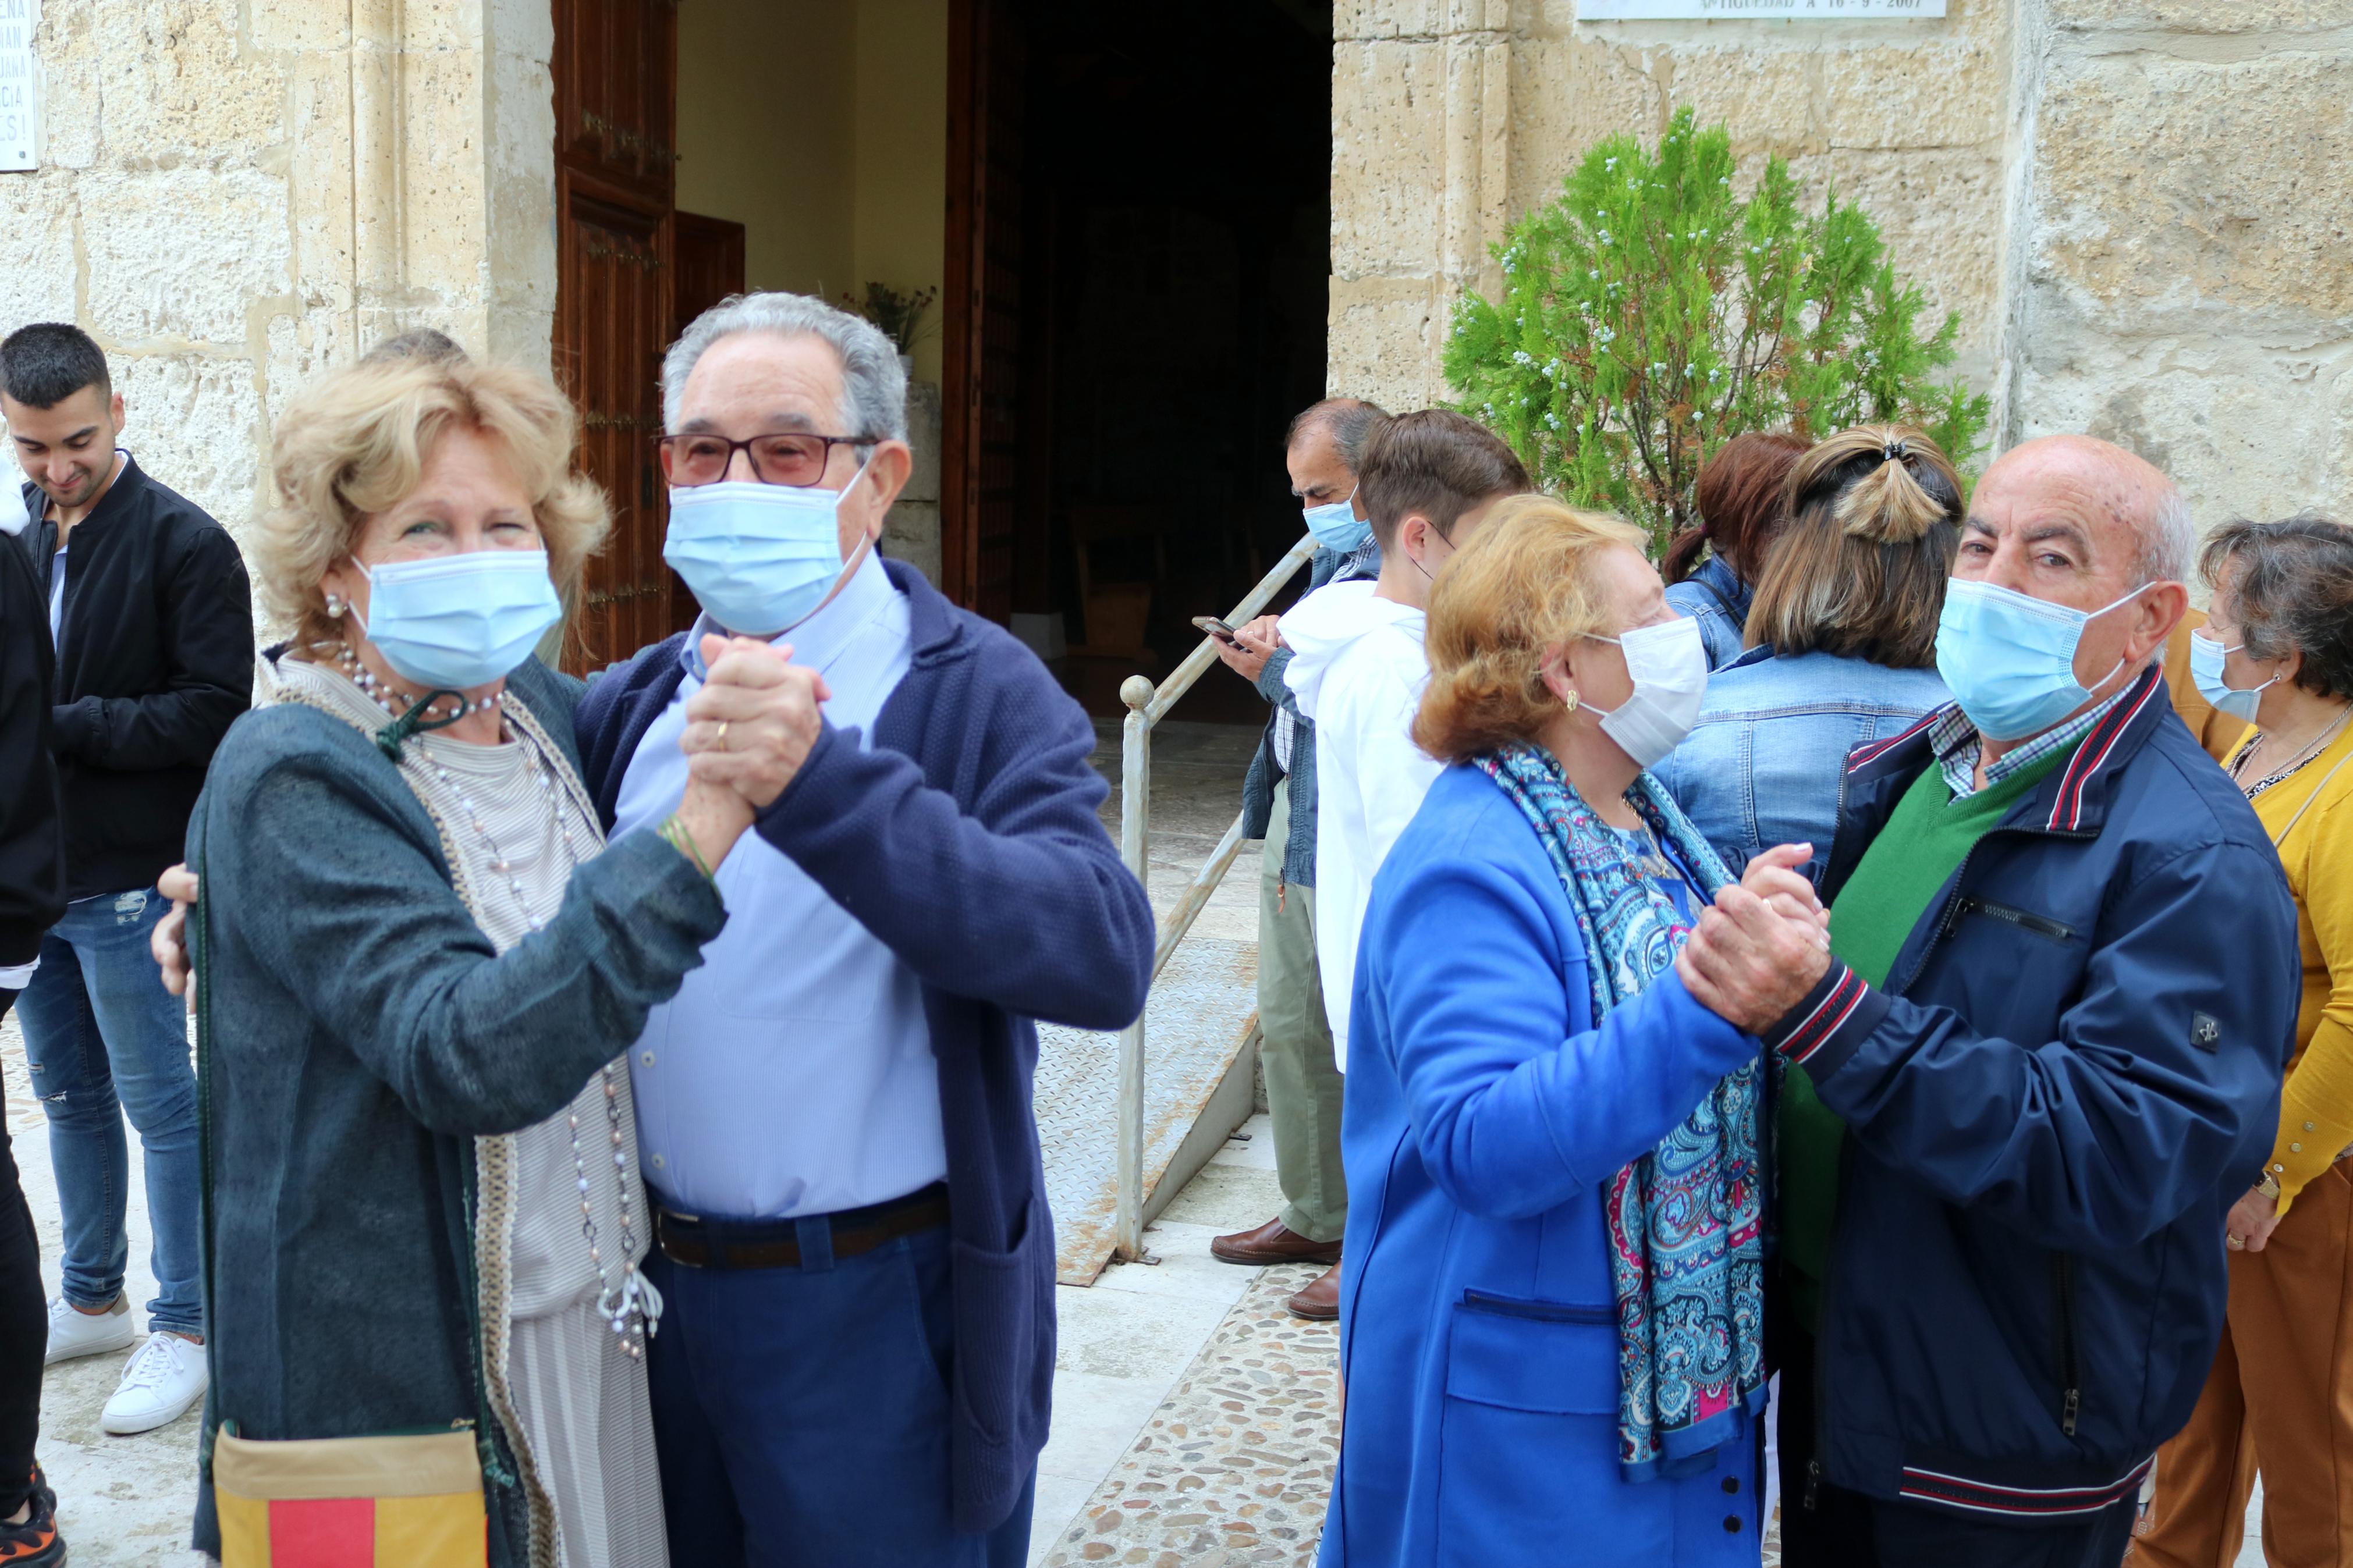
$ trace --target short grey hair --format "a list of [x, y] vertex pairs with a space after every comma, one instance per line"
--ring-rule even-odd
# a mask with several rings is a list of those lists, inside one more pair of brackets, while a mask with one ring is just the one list
[[2189, 505], [2177, 487], [2168, 480], [2164, 484], [2150, 519], [2140, 531], [2136, 565], [2136, 588], [2160, 581], [2188, 582], [2196, 549], [2195, 525]]
[[782, 292], [754, 292], [730, 297], [693, 320], [666, 353], [661, 371], [665, 430], [677, 431], [685, 384], [702, 354], [723, 337], [744, 332], [816, 336], [834, 348], [843, 367], [844, 405], [839, 415], [844, 427], [838, 434], [906, 440], [906, 376], [893, 342], [870, 321], [812, 297]]

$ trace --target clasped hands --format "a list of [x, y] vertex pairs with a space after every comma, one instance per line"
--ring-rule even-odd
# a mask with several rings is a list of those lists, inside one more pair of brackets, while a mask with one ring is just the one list
[[754, 813], [773, 804], [797, 773], [822, 731], [821, 705], [832, 696], [827, 682], [816, 670], [790, 663], [791, 646], [773, 646], [757, 638], [705, 634], [699, 647], [708, 673], [702, 687], [685, 704], [686, 723], [679, 743], [689, 758], [691, 785], [733, 792]]
[[1728, 1021], [1749, 1033], [1761, 1033], [1789, 1012], [1820, 981], [1829, 967], [1828, 914], [1810, 882], [1798, 870], [1812, 855], [1810, 845], [1786, 845], [1768, 848], [1750, 861], [1740, 881], [1719, 889], [1712, 905], [1704, 910], [1676, 962], [1677, 973], [1696, 1000]]

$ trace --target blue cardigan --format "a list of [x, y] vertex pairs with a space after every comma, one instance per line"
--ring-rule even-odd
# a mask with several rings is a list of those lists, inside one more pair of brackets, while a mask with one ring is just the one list
[[1341, 1329], [1347, 1394], [1343, 1447], [1322, 1546], [1322, 1568], [1414, 1568], [1573, 1562], [1596, 1567], [1753, 1568], [1759, 1556], [1756, 1454], [1748, 1434], [1719, 1447], [1699, 1472], [1630, 1485], [1618, 1468], [1619, 1335], [1609, 1261], [1603, 1193], [1613, 1175], [1679, 1124], [1718, 1079], [1757, 1055], [1758, 1043], [1697, 1004], [1671, 972], [1594, 1029], [1583, 949], [1567, 897], [1533, 827], [1486, 774], [1458, 763], [1443, 772], [1376, 878], [1360, 950], [1342, 1140], [1351, 1199], [1344, 1251]]
[[[1055, 1352], [1054, 1247], [1031, 1101], [1037, 1017], [1089, 1029], [1119, 1029], [1139, 1015], [1147, 991], [1156, 930], [1145, 892], [1122, 863], [1096, 814], [1107, 788], [1090, 765], [1093, 726], [1033, 655], [999, 627], [950, 604], [908, 566], [887, 563], [892, 584], [911, 600], [912, 666], [877, 718], [871, 750], [828, 724], [794, 781], [758, 820], [757, 828], [919, 976], [938, 1074], [951, 1197], [955, 1356], [951, 1415], [952, 1481], [957, 1529], [985, 1531], [1008, 1517], [1046, 1438]], [[575, 717], [586, 777], [609, 828], [626, 769], [647, 729], [670, 703], [682, 678], [680, 633], [592, 682]]]

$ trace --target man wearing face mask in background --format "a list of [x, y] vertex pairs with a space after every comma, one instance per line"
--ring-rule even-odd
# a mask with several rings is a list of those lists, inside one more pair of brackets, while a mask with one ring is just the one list
[[48, 1314], [47, 1361], [122, 1351], [136, 1338], [124, 1285], [128, 1255], [126, 1112], [142, 1141], [157, 1296], [146, 1305], [148, 1333], [100, 1417], [106, 1431], [136, 1434], [174, 1421], [200, 1397], [206, 1386], [199, 1276], [196, 1096], [181, 1004], [165, 991], [148, 952], [149, 932], [167, 910], [154, 882], [175, 860], [214, 750], [251, 699], [254, 649], [248, 577], [231, 537], [203, 510], [153, 479], [117, 443], [126, 415], [97, 342], [70, 324], [26, 325], [0, 343], [0, 413], [29, 483], [23, 493], [31, 521], [10, 548], [25, 548], [46, 597], [55, 655], [53, 734], [65, 841], [68, 910], [42, 942], [39, 965], [18, 1003], [32, 1083], [47, 1120], [64, 1227], [63, 1290]]
[[2152, 1453], [2189, 1417], [2215, 1351], [2226, 1294], [2224, 1218], [2268, 1155], [2300, 996], [2295, 907], [2255, 813], [2172, 712], [2162, 684], [2161, 649], [2183, 610], [2193, 531], [2182, 498], [2155, 468], [2105, 442], [2066, 436], [2027, 442], [2000, 458], [1976, 487], [1939, 626], [1936, 667], [1957, 701], [1849, 758], [1839, 830], [1822, 882], [1832, 949], [1744, 994], [1722, 963], [1747, 941], [1718, 910], [1704, 913], [1683, 959], [1699, 1000], [1761, 1034], [1844, 1124], [1833, 1210], [1804, 1226], [1828, 1237], [1816, 1317], [1782, 1361], [1783, 1560], [1794, 1567], [1995, 1563], [2113, 1568], [2126, 1547]]
[[[689, 327], [665, 360], [663, 462], [672, 488], [666, 558], [698, 596], [703, 620], [593, 682], [575, 719], [588, 782], [616, 835], [668, 816], [692, 772], [712, 781], [783, 786], [716, 878], [730, 920], [673, 1001], [655, 1010], [628, 1056], [657, 1243], [646, 1270], [668, 1303], [649, 1366], [672, 1560], [719, 1568], [748, 1560], [836, 1568], [1014, 1568], [1025, 1562], [1036, 1458], [1046, 1435], [1054, 1356], [1053, 1240], [1030, 1102], [1037, 1017], [1096, 1030], [1123, 1027], [1144, 1005], [1155, 931], [1147, 900], [1099, 824], [1092, 725], [1027, 648], [875, 552], [888, 509], [908, 475], [903, 374], [891, 343], [869, 323], [812, 300], [771, 292], [723, 301]], [[740, 649], [706, 672], [697, 647], [709, 630], [774, 643], [790, 661]]]
[[1316, 939], [1321, 980], [1338, 1062], [1345, 1068], [1356, 951], [1375, 872], [1441, 769], [1411, 740], [1410, 728], [1429, 674], [1422, 641], [1429, 595], [1436, 574], [1499, 500], [1531, 489], [1527, 472], [1508, 447], [1483, 427], [1451, 411], [1422, 410], [1388, 420], [1372, 433], [1358, 475], [1362, 500], [1383, 555], [1376, 582], [1337, 584], [1307, 599], [1282, 618], [1282, 637], [1296, 651], [1284, 677], [1303, 714], [1317, 726], [1317, 868], [1321, 895]]
[[[1250, 1230], [1212, 1238], [1211, 1253], [1224, 1261], [1254, 1266], [1310, 1260], [1333, 1266], [1287, 1301], [1293, 1314], [1320, 1321], [1337, 1318], [1337, 1266], [1346, 1216], [1346, 1186], [1340, 1149], [1341, 1077], [1335, 1057], [1315, 959], [1315, 739], [1283, 679], [1291, 659], [1271, 614], [1237, 628], [1237, 645], [1219, 644], [1219, 658], [1251, 682], [1274, 708], [1243, 783], [1244, 835], [1263, 840], [1257, 989], [1268, 1100], [1283, 1208], [1273, 1219]], [[1363, 399], [1334, 398], [1313, 404], [1293, 420], [1283, 449], [1293, 492], [1319, 546], [1310, 563], [1309, 595], [1334, 583], [1375, 577], [1380, 567], [1379, 548], [1358, 507], [1356, 476], [1365, 446], [1387, 413]]]

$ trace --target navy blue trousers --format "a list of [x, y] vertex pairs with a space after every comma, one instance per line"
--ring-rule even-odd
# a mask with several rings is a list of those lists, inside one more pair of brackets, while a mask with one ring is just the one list
[[802, 1268], [722, 1271], [678, 1267], [656, 1248], [644, 1266], [666, 1303], [649, 1356], [651, 1399], [672, 1563], [716, 1568], [1023, 1568], [1027, 1559], [1035, 1476], [1006, 1522], [985, 1536], [954, 1531], [950, 1516], [948, 1380], [955, 1352], [949, 1290], [949, 1232], [941, 1226], [847, 1259], [831, 1258], [829, 1232], [822, 1221], [799, 1226]]

